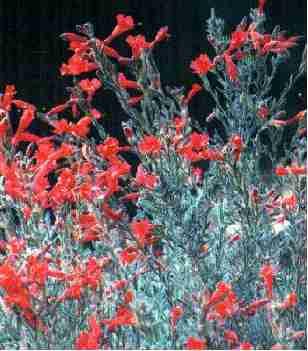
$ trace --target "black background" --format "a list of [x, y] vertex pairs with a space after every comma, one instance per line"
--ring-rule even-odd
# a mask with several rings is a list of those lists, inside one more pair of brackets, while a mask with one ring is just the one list
[[[58, 37], [62, 32], [75, 32], [75, 25], [89, 21], [94, 24], [97, 37], [105, 39], [115, 26], [115, 15], [119, 13], [133, 16], [136, 22], [142, 22], [131, 34], [143, 33], [150, 41], [160, 27], [167, 25], [172, 36], [167, 43], [162, 43], [155, 51], [163, 82], [172, 86], [180, 86], [185, 85], [188, 89], [191, 84], [198, 81], [198, 77], [189, 70], [190, 61], [205, 51], [212, 58], [214, 54], [210, 49], [206, 40], [205, 23], [209, 16], [211, 7], [215, 7], [217, 15], [225, 19], [229, 31], [233, 30], [243, 17], [249, 14], [250, 7], [257, 7], [257, 0], [98, 0], [66, 0], [62, 1], [0, 0], [0, 92], [3, 92], [5, 84], [15, 84], [18, 92], [18, 98], [35, 104], [40, 110], [44, 108], [48, 109], [65, 101], [68, 97], [65, 87], [71, 84], [71, 77], [61, 77], [59, 70], [61, 63], [66, 62], [71, 53], [67, 49], [67, 44]], [[306, 0], [267, 0], [266, 13], [270, 19], [267, 24], [269, 32], [277, 23], [291, 35], [304, 35], [299, 46], [291, 50], [293, 57], [288, 64], [281, 67], [279, 79], [274, 83], [274, 92], [278, 93], [288, 73], [294, 69], [300, 60], [301, 51], [306, 41]], [[112, 134], [119, 134], [119, 121], [125, 118], [120, 108], [111, 94], [99, 92], [99, 97], [95, 99], [97, 108], [105, 112], [105, 125]], [[195, 97], [191, 105], [191, 113], [199, 119], [211, 110], [211, 102], [205, 92]], [[305, 107], [305, 82], [303, 78], [297, 88], [292, 92], [289, 107], [291, 113]], [[125, 41], [125, 36], [121, 36], [112, 46], [118, 49], [123, 56], [130, 54]]]

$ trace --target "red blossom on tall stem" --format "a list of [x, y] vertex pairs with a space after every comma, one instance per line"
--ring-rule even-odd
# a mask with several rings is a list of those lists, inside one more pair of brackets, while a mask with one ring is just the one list
[[271, 300], [273, 297], [273, 289], [274, 273], [274, 269], [272, 265], [270, 264], [265, 264], [261, 267], [259, 275], [262, 280], [263, 280], [266, 291], [267, 298]]
[[194, 73], [195, 73], [201, 76], [205, 75], [211, 70], [215, 67], [215, 66], [209, 58], [207, 54], [201, 54], [201, 55], [191, 62], [190, 67]]

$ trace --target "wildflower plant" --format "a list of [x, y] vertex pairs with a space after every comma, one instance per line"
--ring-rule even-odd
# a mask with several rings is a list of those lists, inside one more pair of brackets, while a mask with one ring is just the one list
[[[127, 34], [136, 27], [133, 18], [119, 13], [117, 23], [111, 34], [104, 39], [96, 37], [92, 24], [77, 25], [77, 33], [61, 34], [73, 54], [60, 68], [61, 76], [73, 76], [73, 86], [68, 89], [69, 99], [45, 113], [39, 112], [33, 104], [17, 99], [14, 85], [7, 85], [0, 99], [0, 255], [0, 348], [57, 349], [175, 349], [298, 349], [305, 348], [306, 312], [306, 150], [305, 111], [297, 111], [290, 118], [286, 113], [287, 98], [297, 81], [305, 75], [305, 53], [296, 71], [291, 75], [278, 96], [273, 96], [272, 83], [279, 73], [279, 67], [289, 61], [291, 50], [301, 38], [294, 36], [289, 37], [277, 26], [270, 34], [265, 31], [264, 1], [260, 0], [258, 9], [252, 9], [231, 34], [226, 33], [223, 20], [217, 17], [213, 9], [207, 24], [207, 37], [215, 55], [212, 59], [206, 52], [191, 61], [190, 69], [200, 80], [188, 90], [162, 86], [154, 55], [159, 43], [169, 38], [168, 27], [161, 27], [152, 40]], [[101, 90], [111, 90], [128, 117], [122, 126], [126, 142], [109, 135], [103, 126], [105, 115], [93, 106], [93, 96], [99, 96]], [[189, 112], [190, 99], [201, 92], [216, 105], [204, 122], [216, 119], [223, 126], [227, 141], [218, 133], [211, 137]], [[124, 57], [112, 47], [113, 39], [125, 35], [132, 56]], [[36, 121], [44, 122], [50, 131], [48, 136], [33, 134], [29, 127]], [[283, 132], [291, 125], [295, 127], [291, 139], [286, 145]], [[137, 169], [129, 162], [130, 154], [138, 157]], [[19, 111], [18, 128], [14, 128], [13, 118]], [[210, 165], [205, 169], [201, 166], [205, 161]]]

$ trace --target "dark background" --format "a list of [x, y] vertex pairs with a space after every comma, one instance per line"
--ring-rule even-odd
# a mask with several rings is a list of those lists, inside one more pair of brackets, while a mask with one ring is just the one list
[[[61, 63], [66, 61], [70, 54], [65, 43], [58, 37], [62, 32], [75, 32], [75, 25], [89, 21], [94, 24], [97, 37], [105, 39], [115, 26], [115, 15], [119, 13], [133, 16], [136, 22], [143, 23], [131, 34], [144, 33], [148, 40], [152, 40], [156, 32], [161, 26], [168, 25], [172, 36], [167, 43], [163, 43], [156, 49], [155, 53], [164, 83], [173, 86], [185, 85], [188, 89], [192, 82], [198, 82], [198, 77], [189, 70], [190, 61], [205, 51], [213, 58], [213, 52], [209, 49], [205, 33], [205, 22], [209, 16], [211, 7], [215, 7], [217, 15], [225, 19], [229, 30], [233, 30], [243, 16], [248, 15], [250, 7], [257, 7], [257, 0], [103, 0], [66, 0], [62, 1], [8, 0], [0, 0], [0, 92], [3, 92], [5, 84], [15, 84], [18, 92], [18, 98], [34, 103], [40, 110], [44, 108], [48, 109], [66, 100], [68, 96], [64, 88], [71, 84], [71, 77], [61, 77], [59, 70]], [[294, 56], [289, 64], [283, 66], [280, 72], [280, 78], [275, 82], [274, 91], [278, 92], [286, 77], [297, 65], [306, 40], [306, 0], [267, 0], [266, 13], [270, 19], [267, 24], [269, 32], [277, 23], [291, 35], [303, 35], [300, 45], [291, 51]], [[120, 122], [125, 117], [112, 95], [100, 91], [100, 97], [96, 99], [96, 107], [106, 113], [105, 121], [107, 129], [114, 134], [118, 134]], [[289, 112], [294, 113], [305, 106], [305, 82], [303, 78], [290, 97]], [[191, 107], [191, 113], [199, 118], [209, 112], [212, 103], [206, 93], [202, 93], [193, 100]], [[124, 41], [125, 34], [112, 45], [124, 55], [130, 53]]]

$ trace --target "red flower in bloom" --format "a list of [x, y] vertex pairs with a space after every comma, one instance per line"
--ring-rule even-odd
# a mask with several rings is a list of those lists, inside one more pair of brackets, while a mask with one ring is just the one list
[[75, 342], [75, 349], [82, 350], [93, 350], [100, 349], [100, 342], [102, 335], [102, 334], [99, 322], [97, 320], [95, 315], [93, 315], [89, 317], [88, 322], [89, 330], [85, 332], [81, 332], [77, 338]]
[[6, 85], [5, 90], [3, 96], [0, 95], [0, 109], [2, 109], [8, 112], [11, 110], [11, 105], [14, 97], [16, 93], [16, 90], [14, 85]]
[[134, 326], [138, 324], [138, 321], [136, 316], [134, 312], [129, 308], [125, 306], [119, 306], [119, 307], [113, 319], [109, 320], [103, 320], [101, 323], [109, 327], [108, 328], [109, 332], [113, 331], [120, 326]]
[[137, 169], [136, 177], [135, 180], [137, 185], [147, 187], [145, 188], [152, 189], [156, 187], [158, 180], [158, 176], [151, 174], [145, 172], [141, 164], [140, 164]]
[[242, 350], [253, 350], [254, 348], [252, 344], [248, 342], [242, 342], [240, 345], [239, 349]]
[[195, 337], [190, 337], [189, 336], [184, 345], [186, 350], [202, 350], [206, 348], [206, 341]]
[[136, 96], [132, 97], [128, 100], [128, 104], [129, 106], [133, 106], [137, 104], [143, 99], [143, 95], [139, 95], [141, 96]]
[[131, 35], [126, 38], [126, 41], [131, 48], [132, 52], [132, 57], [135, 59], [139, 58], [143, 50], [151, 47], [151, 44], [147, 42], [144, 36], [140, 35], [134, 36]]
[[155, 46], [158, 43], [164, 40], [169, 38], [170, 36], [170, 34], [168, 32], [168, 26], [167, 26], [160, 28], [156, 35], [154, 40], [150, 43], [151, 47]]
[[268, 299], [272, 299], [273, 297], [273, 289], [274, 271], [273, 266], [270, 264], [265, 264], [261, 267], [259, 275], [262, 280], [263, 280], [266, 291], [267, 297]]
[[80, 137], [84, 137], [89, 133], [91, 122], [92, 124], [92, 118], [88, 116], [84, 116], [86, 117], [81, 118], [77, 123], [72, 125], [71, 128], [71, 132], [75, 135]]
[[178, 321], [183, 315], [183, 308], [180, 306], [174, 306], [170, 311], [170, 322], [173, 329], [175, 328]]
[[153, 240], [152, 232], [155, 227], [155, 225], [151, 223], [146, 219], [142, 220], [137, 220], [133, 221], [130, 225], [131, 230], [134, 236], [138, 241], [141, 246], [145, 246], [146, 244], [150, 244], [154, 241]]
[[262, 119], [266, 119], [269, 115], [270, 111], [268, 107], [264, 105], [260, 107], [257, 112], [257, 116]]
[[225, 330], [224, 333], [224, 339], [228, 342], [229, 346], [233, 346], [237, 344], [238, 344], [239, 340], [237, 335], [234, 331], [230, 330]]
[[240, 155], [243, 149], [243, 142], [240, 136], [238, 135], [233, 135], [230, 140], [230, 143], [232, 147], [236, 162], [237, 161], [238, 161], [240, 157]]
[[68, 64], [62, 64], [60, 71], [61, 75], [79, 75], [82, 73], [90, 72], [97, 69], [98, 68], [97, 64], [93, 62], [89, 62], [88, 60], [84, 59], [80, 56], [78, 54], [74, 54], [68, 61]]
[[124, 302], [126, 305], [131, 303], [134, 299], [134, 294], [132, 290], [129, 290], [125, 292], [124, 297]]
[[283, 302], [278, 305], [278, 308], [284, 310], [293, 308], [297, 305], [298, 301], [297, 298], [297, 294], [294, 292], [289, 293], [283, 301]]
[[119, 14], [116, 16], [117, 24], [108, 38], [103, 41], [107, 44], [108, 44], [115, 38], [119, 36], [124, 33], [133, 29], [135, 25], [134, 23], [134, 19], [130, 16], [126, 16], [122, 14]]
[[193, 149], [196, 151], [199, 151], [204, 148], [208, 146], [209, 141], [209, 137], [208, 134], [202, 134], [195, 132], [194, 132], [190, 135], [188, 145]]
[[[212, 294], [209, 299], [204, 308], [207, 314], [207, 320], [216, 319], [224, 319], [229, 317], [236, 311], [237, 307], [237, 300], [236, 296], [233, 291], [231, 285], [224, 282], [219, 282], [216, 287], [216, 290]], [[207, 313], [209, 311], [210, 309], [210, 313]]]
[[152, 135], [147, 135], [149, 136], [145, 136], [138, 144], [138, 148], [140, 153], [146, 155], [158, 155], [160, 151], [161, 147], [161, 143], [160, 143], [159, 139]]
[[233, 50], [239, 49], [240, 48], [247, 42], [248, 38], [248, 32], [240, 30], [237, 30], [233, 32], [232, 31], [231, 38], [228, 49], [227, 49], [226, 53], [231, 54]]
[[193, 97], [194, 96], [199, 92], [203, 89], [202, 88], [201, 85], [197, 84], [193, 84], [190, 91], [188, 92], [187, 97], [183, 100], [185, 104], [188, 104]]
[[263, 14], [264, 13], [264, 9], [266, 2], [266, 0], [259, 0], [258, 11], [259, 15]]
[[91, 100], [96, 91], [101, 88], [102, 84], [101, 83], [97, 78], [92, 78], [94, 79], [84, 79], [80, 81], [78, 85], [79, 85], [82, 90], [88, 94], [88, 100]]
[[225, 63], [226, 65], [226, 69], [227, 75], [228, 75], [230, 80], [233, 81], [237, 80], [238, 76], [238, 72], [237, 67], [232, 60], [232, 58], [229, 54], [225, 53], [224, 56]]
[[[6, 136], [8, 129], [8, 124], [6, 119], [4, 119], [0, 121], [0, 138], [2, 138]], [[1, 110], [0, 112], [1, 114]]]
[[129, 80], [125, 77], [124, 73], [119, 73], [118, 78], [118, 82], [120, 86], [121, 87], [125, 89], [140, 89], [140, 88], [139, 84], [135, 81]]
[[214, 65], [206, 54], [201, 54], [200, 56], [193, 61], [191, 63], [190, 67], [193, 71], [195, 73], [201, 76], [204, 75], [206, 75], [208, 72], [209, 71], [213, 69], [215, 65]]
[[140, 257], [140, 253], [138, 249], [136, 247], [130, 246], [120, 252], [119, 255], [119, 259], [122, 265], [128, 265], [134, 262]]

